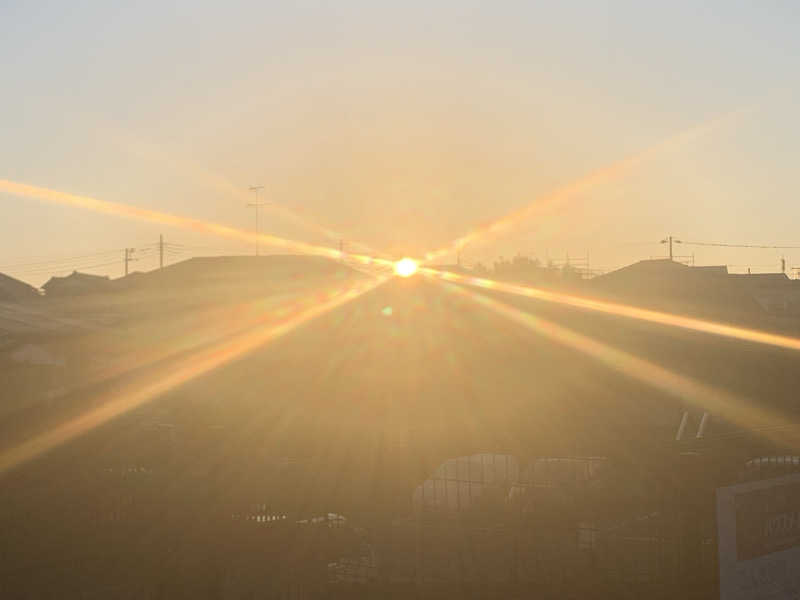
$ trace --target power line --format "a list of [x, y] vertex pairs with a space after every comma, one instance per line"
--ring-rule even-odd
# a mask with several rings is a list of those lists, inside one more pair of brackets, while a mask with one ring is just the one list
[[768, 264], [727, 264], [726, 267], [741, 268], [773, 268], [776, 266], [772, 263]]
[[733, 243], [711, 242], [685, 241], [673, 240], [674, 242], [686, 245], [705, 246], [719, 247], [742, 248], [767, 249], [800, 249], [800, 246], [796, 245], [771, 245], [749, 244], [737, 244]]
[[109, 255], [105, 257], [95, 257], [91, 259], [86, 259], [69, 263], [24, 268], [22, 269], [8, 269], [8, 272], [21, 273], [36, 273], [54, 271], [60, 271], [79, 269], [88, 267], [100, 260], [111, 258]]
[[101, 263], [80, 264], [68, 265], [19, 271], [15, 270], [9, 272], [14, 274], [27, 276], [45, 274], [54, 274], [61, 273], [84, 270], [106, 266], [119, 264], [120, 260], [116, 259], [112, 261]]
[[[87, 254], [71, 256], [54, 257], [45, 259], [45, 257], [30, 257], [33, 258], [42, 258], [42, 260], [37, 260], [28, 262], [12, 263], [0, 265], [0, 269], [23, 267], [32, 267], [54, 265], [76, 261], [82, 259], [95, 258], [118, 253], [122, 251], [122, 248], [105, 250]], [[148, 252], [158, 243], [142, 244], [137, 247], [137, 251]]]
[[113, 250], [103, 251], [90, 254], [59, 258], [47, 260], [3, 265], [0, 265], [0, 269], [6, 269], [32, 266], [30, 267], [53, 265], [57, 265], [61, 263], [67, 263], [82, 259], [93, 258], [119, 253], [120, 249], [115, 249]]
[[230, 248], [224, 248], [220, 246], [192, 245], [179, 244], [173, 243], [169, 243], [165, 242], [164, 247], [173, 249], [181, 251], [202, 250], [225, 251], [233, 251], [236, 249]]
[[655, 245], [661, 243], [656, 241], [642, 241], [640, 242], [625, 242], [603, 246], [599, 248], [601, 249], [610, 248], [614, 248], [630, 246], [640, 246]]
[[120, 260], [115, 260], [113, 261], [98, 264], [80, 265], [72, 265], [60, 268], [52, 268], [15, 272], [15, 274], [29, 275], [44, 274], [49, 273], [55, 275], [72, 272], [79, 269], [86, 270], [114, 265], [118, 265]]
[[[117, 260], [106, 262], [98, 262], [127, 250], [124, 249], [115, 249], [95, 252], [94, 253], [62, 257], [56, 257], [46, 260], [29, 261], [4, 265], [0, 265], [0, 271], [6, 271], [22, 275], [34, 275], [46, 273], [62, 273], [85, 269], [90, 269], [108, 266], [119, 263]], [[135, 250], [140, 258], [149, 258], [155, 254], [157, 243], [139, 245]], [[132, 254], [130, 247], [126, 253]]]
[[[113, 265], [119, 264], [118, 260], [108, 262], [91, 265], [84, 265], [79, 268], [86, 269], [90, 269], [103, 267]], [[71, 270], [69, 269], [58, 271], [59, 272], [65, 272]]]

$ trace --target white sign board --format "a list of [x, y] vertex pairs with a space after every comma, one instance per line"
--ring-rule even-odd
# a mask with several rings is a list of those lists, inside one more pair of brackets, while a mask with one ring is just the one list
[[721, 600], [800, 600], [800, 474], [745, 483], [717, 489], [717, 518]]

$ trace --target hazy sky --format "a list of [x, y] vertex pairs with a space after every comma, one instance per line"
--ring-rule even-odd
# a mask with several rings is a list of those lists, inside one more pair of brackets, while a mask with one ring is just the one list
[[[689, 240], [800, 245], [800, 118], [797, 107], [800, 96], [800, 9], [792, 2], [613, 3], [455, 2], [136, 2], [0, 2], [0, 178], [252, 228], [253, 212], [245, 207], [247, 185], [264, 184], [266, 197], [350, 238], [399, 254], [420, 254], [594, 170], [659, 144], [698, 125], [701, 132], [661, 148], [623, 178], [597, 187], [500, 239], [464, 249], [466, 262], [522, 253], [555, 258], [589, 252], [593, 266], [609, 268], [665, 252], [656, 242], [668, 233]], [[118, 277], [122, 270], [122, 247], [154, 243], [160, 234], [199, 253], [253, 250], [240, 244], [0, 194], [0, 270], [40, 285], [52, 273], [38, 261], [121, 249], [116, 253], [62, 263], [59, 268], [105, 264], [92, 270]], [[697, 263], [743, 265], [774, 271], [782, 252], [683, 247], [681, 254], [696, 253]], [[279, 235], [333, 244], [275, 214], [263, 214], [264, 229]], [[786, 250], [789, 266], [800, 266], [800, 250]], [[152, 253], [134, 267], [147, 270], [155, 265]]]

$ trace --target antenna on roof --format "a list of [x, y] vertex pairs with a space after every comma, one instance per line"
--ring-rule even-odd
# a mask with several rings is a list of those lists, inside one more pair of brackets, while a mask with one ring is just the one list
[[271, 204], [270, 202], [259, 202], [259, 193], [264, 190], [264, 185], [254, 185], [249, 187], [249, 191], [254, 192], [256, 200], [247, 204], [248, 207], [255, 207], [255, 213], [256, 217], [255, 224], [256, 246], [255, 250], [256, 256], [260, 256], [260, 249], [259, 238], [260, 234], [259, 229], [259, 213], [261, 207]]
[[680, 240], [674, 239], [672, 235], [671, 235], [666, 238], [661, 240], [660, 243], [663, 244], [669, 243], [669, 258], [671, 262], [673, 259], [673, 243], [678, 243], [678, 244], [682, 243]]

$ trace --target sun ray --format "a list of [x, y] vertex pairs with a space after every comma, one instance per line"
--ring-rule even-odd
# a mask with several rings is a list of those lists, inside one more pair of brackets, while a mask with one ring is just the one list
[[443, 282], [446, 289], [452, 293], [465, 297], [531, 331], [589, 356], [608, 367], [636, 380], [652, 386], [673, 397], [727, 419], [736, 424], [748, 428], [758, 428], [768, 432], [770, 427], [785, 425], [786, 419], [757, 405], [750, 401], [718, 389], [606, 344], [540, 317], [461, 286]]
[[326, 257], [337, 260], [348, 260], [361, 265], [375, 265], [393, 267], [394, 262], [388, 259], [347, 252], [263, 233], [257, 234], [212, 222], [138, 207], [59, 191], [7, 180], [0, 180], [0, 191], [16, 196], [33, 198], [48, 202], [80, 208], [114, 216], [155, 223], [172, 227], [253, 243], [257, 240], [262, 244], [304, 254]]
[[800, 339], [793, 337], [744, 328], [733, 325], [710, 321], [605, 301], [515, 284], [506, 283], [484, 278], [465, 276], [457, 273], [442, 271], [428, 267], [420, 267], [420, 272], [431, 277], [448, 281], [552, 303], [568, 306], [579, 309], [603, 313], [722, 337], [794, 350], [800, 350]]
[[8, 471], [135, 408], [152, 401], [163, 394], [240, 357], [272, 341], [285, 335], [302, 325], [373, 290], [384, 282], [387, 278], [377, 278], [325, 293], [316, 292], [313, 297], [318, 301], [310, 307], [297, 311], [284, 311], [291, 313], [276, 323], [270, 323], [242, 333], [213, 346], [190, 354], [175, 364], [171, 363], [152, 376], [148, 375], [143, 381], [136, 381], [104, 401], [101, 405], [27, 440], [0, 453], [0, 474]]
[[[177, 158], [154, 144], [147, 143], [134, 137], [130, 133], [118, 134], [124, 147], [135, 156], [164, 165], [172, 170], [185, 176], [192, 182], [237, 199], [244, 203], [250, 202], [253, 198], [247, 190], [234, 184], [224, 175], [204, 168], [192, 162]], [[339, 232], [322, 225], [280, 202], [270, 202], [263, 205], [263, 210], [280, 215], [288, 221], [306, 230], [320, 235], [332, 241], [337, 242], [348, 237]], [[379, 253], [366, 244], [348, 239], [348, 245], [361, 253], [379, 257]]]
[[[245, 330], [263, 326], [284, 315], [295, 314], [316, 300], [319, 292], [314, 292], [314, 296], [300, 296], [299, 291], [292, 298], [268, 296], [245, 302], [210, 307], [170, 316], [170, 326], [185, 334], [174, 335], [174, 329], [166, 330], [161, 319], [156, 319], [156, 325], [146, 322], [138, 326], [136, 336], [140, 340], [134, 343], [134, 347], [123, 353], [115, 354], [113, 346], [109, 348], [105, 329], [96, 339], [105, 355], [105, 360], [91, 365], [88, 371], [80, 375], [81, 385], [61, 389], [58, 396], [64, 396], [98, 383], [111, 380], [140, 369], [153, 367], [189, 353], [198, 351], [222, 340], [241, 333]], [[153, 344], [154, 334], [159, 336], [158, 343]], [[91, 343], [88, 339], [83, 344]]]
[[737, 109], [723, 114], [712, 119], [671, 136], [664, 140], [631, 156], [595, 170], [590, 173], [535, 199], [529, 203], [486, 225], [477, 228], [457, 238], [448, 244], [425, 254], [425, 262], [429, 264], [449, 255], [453, 255], [469, 245], [484, 241], [507, 232], [524, 221], [536, 216], [541, 216], [555, 209], [565, 202], [597, 186], [619, 179], [647, 160], [658, 154], [710, 132], [729, 120], [744, 113], [747, 109]]

